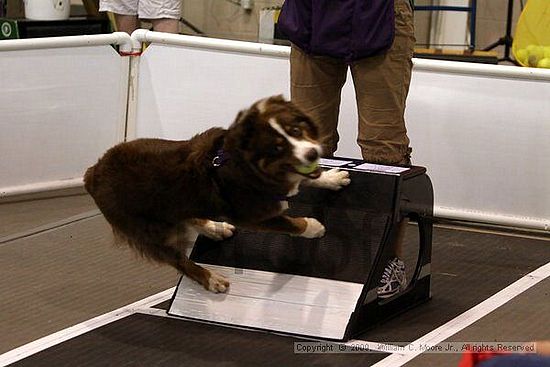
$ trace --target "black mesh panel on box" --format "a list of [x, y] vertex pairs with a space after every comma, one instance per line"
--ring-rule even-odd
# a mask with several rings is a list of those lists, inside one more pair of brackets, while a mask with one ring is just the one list
[[299, 275], [362, 283], [366, 282], [372, 263], [388, 227], [389, 215], [350, 208], [348, 209], [334, 207], [319, 203], [306, 203], [299, 201], [290, 202], [289, 215], [315, 217], [327, 227], [326, 235], [319, 239], [308, 239], [280, 234], [254, 232], [238, 229], [234, 237], [222, 242], [216, 242], [200, 236], [197, 242], [192, 257], [193, 261], [225, 266]]

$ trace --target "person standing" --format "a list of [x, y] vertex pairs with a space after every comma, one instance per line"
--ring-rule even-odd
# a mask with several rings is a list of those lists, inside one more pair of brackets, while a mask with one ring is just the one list
[[99, 11], [104, 12], [106, 11], [114, 13], [117, 30], [123, 32], [130, 34], [135, 30], [139, 28], [141, 20], [146, 20], [152, 23], [154, 31], [172, 33], [179, 33], [179, 22], [181, 14], [181, 0], [100, 0], [100, 6]]
[[[278, 21], [279, 30], [291, 40], [290, 68], [291, 100], [299, 106], [319, 124], [325, 156], [330, 157], [336, 151], [339, 138], [337, 130], [342, 88], [346, 80], [348, 69], [351, 70], [356, 97], [358, 116], [358, 141], [364, 161], [393, 165], [410, 165], [411, 150], [404, 119], [405, 106], [411, 78], [413, 53], [415, 44], [412, 0], [285, 0]], [[406, 287], [405, 265], [402, 260], [402, 243], [407, 220], [400, 221], [393, 247], [394, 257], [387, 265], [378, 288], [378, 297], [383, 298], [391, 297]]]

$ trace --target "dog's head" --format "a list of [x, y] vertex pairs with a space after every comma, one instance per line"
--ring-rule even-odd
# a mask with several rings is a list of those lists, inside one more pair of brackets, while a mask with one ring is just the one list
[[322, 153], [322, 147], [318, 140], [319, 136], [318, 128], [312, 120], [291, 102], [287, 101], [281, 96], [274, 96], [256, 102], [249, 108], [240, 112], [228, 132], [228, 137], [232, 142], [231, 144], [254, 170], [268, 177], [291, 177], [295, 179], [299, 177], [315, 178], [319, 177], [320, 173], [317, 163]]

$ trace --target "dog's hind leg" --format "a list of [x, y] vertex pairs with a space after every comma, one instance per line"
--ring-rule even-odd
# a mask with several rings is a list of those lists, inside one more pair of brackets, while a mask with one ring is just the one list
[[211, 220], [205, 219], [194, 218], [186, 222], [200, 234], [205, 236], [214, 240], [220, 241], [224, 239], [232, 236], [235, 229], [234, 226], [226, 222], [216, 222]]
[[200, 284], [208, 290], [217, 293], [225, 293], [229, 287], [229, 282], [221, 275], [213, 271], [207, 269], [195, 263], [186, 256], [178, 249], [169, 245], [164, 245], [162, 246], [156, 246], [153, 254], [146, 254], [159, 262], [170, 264], [186, 276], [192, 279]]
[[184, 275], [192, 279], [200, 284], [208, 290], [217, 293], [221, 293], [226, 292], [229, 286], [229, 282], [221, 275], [196, 264], [185, 255], [185, 246], [183, 246], [169, 237], [150, 235], [145, 238], [128, 238], [115, 229], [115, 235], [126, 242], [132, 247], [139, 251], [143, 256], [157, 262], [170, 265], [179, 271]]
[[180, 267], [180, 271], [185, 275], [203, 285], [206, 289], [215, 293], [225, 293], [228, 289], [230, 284], [226, 278], [216, 272], [203, 268], [184, 256], [179, 263]]
[[166, 224], [150, 221], [144, 221], [139, 218], [132, 217], [132, 226], [126, 224], [126, 228], [130, 227], [133, 230], [123, 231], [121, 226], [113, 225], [114, 221], [110, 221], [116, 239], [120, 242], [125, 242], [140, 253], [146, 258], [150, 259], [157, 262], [170, 265], [185, 275], [204, 286], [208, 290], [218, 293], [227, 291], [229, 283], [224, 277], [210, 270], [204, 268], [196, 264], [185, 255], [185, 246], [182, 242], [186, 237], [186, 233], [184, 229], [175, 228]]

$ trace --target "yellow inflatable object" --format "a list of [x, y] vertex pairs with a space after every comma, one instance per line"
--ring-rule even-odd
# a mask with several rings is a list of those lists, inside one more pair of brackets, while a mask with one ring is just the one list
[[517, 25], [512, 47], [512, 51], [515, 59], [523, 66], [529, 67], [550, 68], [550, 0], [528, 0], [526, 5], [520, 16]]

